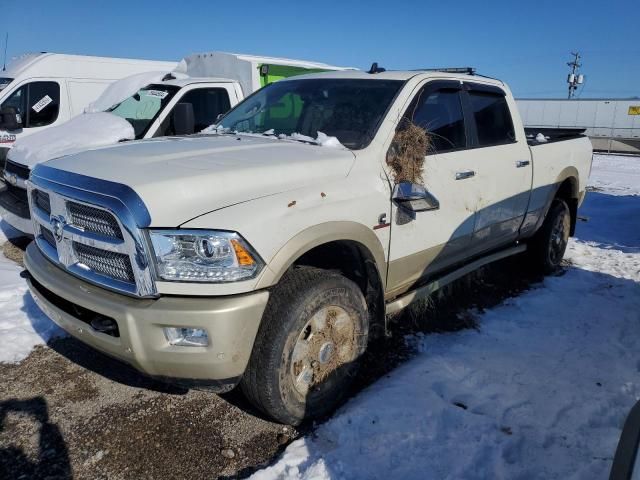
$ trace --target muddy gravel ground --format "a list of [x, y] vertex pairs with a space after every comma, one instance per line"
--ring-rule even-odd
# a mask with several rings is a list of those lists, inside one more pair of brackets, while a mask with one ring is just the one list
[[[19, 364], [0, 364], [0, 479], [65, 478], [91, 479], [194, 478], [242, 478], [273, 461], [291, 440], [314, 429], [314, 425], [304, 425], [296, 429], [271, 422], [252, 409], [237, 391], [220, 396], [204, 391], [189, 390], [163, 384], [142, 376], [131, 368], [96, 352], [67, 337], [35, 349], [29, 357]], [[403, 335], [414, 332], [442, 332], [477, 327], [469, 308], [488, 308], [522, 291], [539, 278], [530, 274], [523, 275], [523, 258], [515, 257], [472, 275], [456, 283], [436, 298], [411, 308], [393, 322], [389, 337], [374, 341], [363, 359], [363, 366], [353, 388], [352, 395], [384, 375], [391, 375], [394, 367], [412, 356]], [[6, 256], [20, 263], [24, 242], [3, 247]]]

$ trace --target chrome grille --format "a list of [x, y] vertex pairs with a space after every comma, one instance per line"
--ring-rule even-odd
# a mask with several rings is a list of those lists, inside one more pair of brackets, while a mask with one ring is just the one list
[[135, 279], [130, 260], [128, 255], [104, 250], [86, 245], [77, 242], [73, 242], [73, 248], [79, 262], [98, 274], [104, 275], [117, 280], [133, 283]]
[[37, 236], [35, 240], [41, 252], [53, 262], [70, 273], [96, 285], [125, 294], [148, 298], [158, 296], [148, 259], [147, 247], [142, 230], [150, 225], [150, 218], [142, 201], [134, 192], [123, 185], [56, 170], [42, 165], [37, 165], [26, 183], [31, 216]]
[[49, 195], [45, 192], [39, 190], [34, 191], [34, 200], [37, 206], [49, 215], [51, 212], [51, 208]]
[[116, 219], [109, 212], [96, 208], [74, 202], [67, 202], [67, 208], [73, 225], [87, 231], [113, 238], [123, 239], [123, 235]]
[[54, 248], [56, 248], [56, 242], [53, 233], [48, 229], [43, 227], [42, 226], [40, 230], [43, 238]]

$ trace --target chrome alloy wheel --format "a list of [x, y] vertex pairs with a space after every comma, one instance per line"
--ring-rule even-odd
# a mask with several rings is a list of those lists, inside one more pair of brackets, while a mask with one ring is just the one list
[[290, 371], [295, 389], [305, 397], [311, 389], [317, 388], [342, 366], [348, 364], [356, 359], [358, 350], [356, 334], [356, 322], [343, 307], [328, 305], [317, 311], [305, 325], [297, 339], [292, 353]]

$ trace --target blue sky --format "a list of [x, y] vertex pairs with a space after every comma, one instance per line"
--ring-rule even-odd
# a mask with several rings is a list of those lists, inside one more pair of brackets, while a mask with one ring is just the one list
[[218, 50], [315, 60], [340, 65], [368, 68], [373, 60], [390, 70], [437, 66], [475, 66], [480, 73], [498, 77], [508, 82], [517, 97], [566, 97], [569, 53], [576, 49], [583, 54], [583, 71], [587, 79], [581, 97], [619, 97], [640, 96], [640, 0], [571, 2], [539, 0], [534, 2], [508, 1], [360, 1], [287, 2], [270, 0], [260, 2], [184, 1], [58, 0], [0, 0], [0, 34], [9, 33], [8, 57], [31, 51], [41, 51], [156, 59], [178, 59], [189, 53], [212, 50]]

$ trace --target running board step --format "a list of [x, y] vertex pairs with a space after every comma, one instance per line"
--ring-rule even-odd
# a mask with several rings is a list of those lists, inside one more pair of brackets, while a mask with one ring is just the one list
[[423, 286], [411, 291], [396, 299], [386, 304], [386, 314], [391, 315], [399, 312], [415, 301], [429, 296], [436, 291], [462, 277], [485, 265], [525, 251], [527, 247], [524, 243], [492, 254], [481, 258], [447, 274]]

